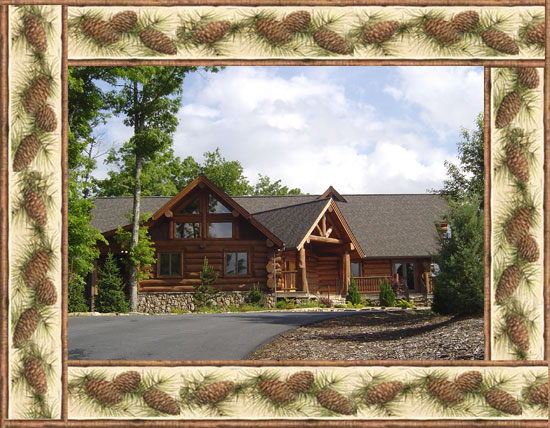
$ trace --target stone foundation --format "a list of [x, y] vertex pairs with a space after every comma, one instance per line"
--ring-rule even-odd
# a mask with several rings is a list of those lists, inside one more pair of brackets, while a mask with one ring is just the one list
[[[150, 313], [155, 314], [170, 313], [182, 311], [192, 312], [195, 308], [193, 302], [193, 293], [189, 292], [144, 292], [138, 294], [138, 312]], [[231, 305], [238, 306], [247, 303], [248, 291], [233, 291], [225, 293], [213, 302], [213, 307], [225, 310]], [[266, 307], [275, 307], [274, 298], [272, 294], [262, 293], [262, 300], [259, 302]]]

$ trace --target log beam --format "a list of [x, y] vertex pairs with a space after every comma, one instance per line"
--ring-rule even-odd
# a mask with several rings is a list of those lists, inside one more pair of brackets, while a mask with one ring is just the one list
[[324, 237], [319, 237], [314, 235], [310, 235], [308, 238], [308, 243], [312, 241], [336, 244], [347, 244], [344, 240], [332, 238]]
[[164, 214], [167, 218], [172, 218], [173, 216], [173, 212], [171, 210], [167, 210]]

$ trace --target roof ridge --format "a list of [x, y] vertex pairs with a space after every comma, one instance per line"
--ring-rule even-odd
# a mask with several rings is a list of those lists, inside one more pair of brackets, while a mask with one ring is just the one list
[[292, 205], [287, 205], [262, 211], [256, 212], [255, 211], [252, 215], [254, 216], [258, 214], [262, 214], [267, 212], [278, 211], [284, 209], [292, 208], [310, 204], [319, 203], [321, 202], [328, 203], [328, 199], [316, 199], [312, 201], [303, 202], [298, 204]]

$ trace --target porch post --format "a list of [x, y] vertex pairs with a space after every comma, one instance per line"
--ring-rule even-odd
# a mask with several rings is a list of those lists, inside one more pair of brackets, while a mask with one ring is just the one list
[[301, 274], [302, 290], [309, 294], [309, 289], [307, 281], [306, 260], [306, 258], [305, 249], [303, 245], [302, 247], [299, 251], [299, 267]]
[[343, 286], [342, 288], [344, 293], [343, 294], [347, 295], [349, 290], [349, 286], [351, 273], [351, 268], [350, 253], [347, 251], [345, 251], [342, 257], [343, 263]]

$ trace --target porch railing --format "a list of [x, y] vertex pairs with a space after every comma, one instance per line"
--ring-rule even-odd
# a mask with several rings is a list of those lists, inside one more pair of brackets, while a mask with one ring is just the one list
[[358, 292], [361, 294], [378, 294], [380, 291], [380, 282], [387, 278], [387, 276], [370, 276], [366, 277], [353, 277], [358, 287]]

